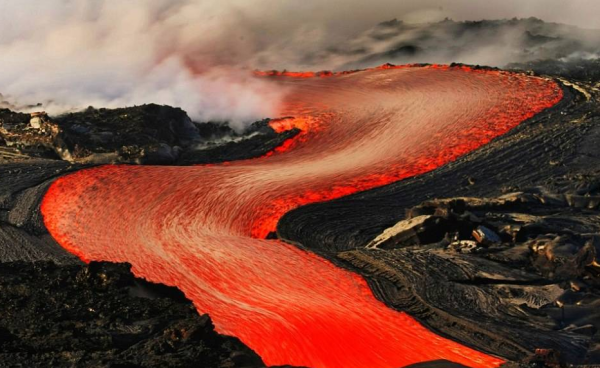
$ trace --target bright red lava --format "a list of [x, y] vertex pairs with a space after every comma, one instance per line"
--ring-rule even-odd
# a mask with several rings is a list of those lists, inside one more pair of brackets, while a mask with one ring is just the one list
[[275, 228], [279, 217], [299, 205], [327, 200], [382, 185], [432, 170], [489, 142], [526, 119], [557, 103], [563, 97], [560, 87], [552, 81], [497, 71], [472, 70], [466, 67], [429, 66], [425, 67], [383, 67], [361, 72], [335, 74], [324, 78], [272, 78], [273, 83], [283, 84], [292, 91], [280, 116], [297, 116], [271, 122], [279, 132], [297, 125], [303, 133], [262, 158], [218, 165], [186, 167], [107, 166], [81, 171], [55, 181], [41, 204], [45, 223], [57, 242], [84, 260], [101, 260], [132, 263], [135, 274], [150, 280], [180, 287], [202, 313], [210, 313], [219, 332], [236, 336], [261, 355], [267, 365], [294, 365], [316, 367], [399, 367], [428, 360], [445, 359], [473, 367], [497, 367], [502, 361], [435, 335], [406, 314], [389, 308], [375, 298], [362, 277], [336, 267], [320, 257], [279, 241], [262, 239]]

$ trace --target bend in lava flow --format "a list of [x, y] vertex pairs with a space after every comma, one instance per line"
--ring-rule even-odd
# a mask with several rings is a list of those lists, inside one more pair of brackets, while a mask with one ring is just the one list
[[[282, 216], [293, 209], [308, 204], [327, 201], [385, 185], [433, 170], [460, 157], [488, 143], [494, 138], [506, 133], [520, 123], [534, 116], [541, 111], [553, 106], [563, 98], [562, 90], [555, 85], [549, 99], [544, 97], [548, 90], [540, 89], [539, 93], [527, 98], [532, 110], [523, 111], [513, 108], [504, 109], [497, 107], [490, 108], [490, 120], [480, 126], [463, 131], [454, 139], [454, 143], [441, 152], [433, 155], [419, 157], [417, 162], [409, 167], [405, 165], [395, 168], [391, 166], [389, 172], [366, 175], [340, 185], [333, 185], [325, 190], [308, 190], [303, 193], [275, 200], [271, 210], [254, 223], [252, 237], [264, 238], [276, 230], [277, 223]], [[542, 79], [528, 79], [522, 75], [490, 68], [475, 68], [465, 65], [418, 64], [396, 65], [387, 63], [375, 68], [340, 72], [321, 71], [316, 72], [262, 71], [254, 71], [255, 75], [262, 77], [283, 77], [304, 79], [309, 78], [324, 78], [380, 70], [395, 70], [417, 68], [425, 68], [444, 71], [453, 70], [489, 75], [505, 76], [519, 79], [519, 88], [530, 88], [529, 84], [534, 84], [534, 87], [543, 87], [549, 81]], [[280, 146], [266, 154], [266, 157], [289, 150], [307, 140], [307, 133], [320, 130], [324, 120], [332, 120], [333, 113], [326, 117], [302, 116], [291, 118], [275, 119], [269, 124], [278, 133], [295, 128], [301, 129], [299, 136], [290, 138]], [[297, 103], [286, 112], [302, 111]]]
[[262, 158], [215, 165], [185, 167], [107, 166], [84, 170], [61, 178], [51, 186], [41, 205], [46, 228], [61, 245], [85, 261], [98, 260], [132, 263], [134, 273], [149, 280], [179, 287], [201, 312], [210, 314], [219, 332], [239, 337], [270, 365], [292, 365], [316, 367], [399, 367], [428, 360], [445, 359], [473, 367], [496, 367], [502, 361], [433, 334], [404, 313], [390, 309], [374, 297], [364, 279], [317, 256], [280, 241], [263, 239], [287, 211], [302, 205], [335, 198], [390, 183], [437, 168], [509, 131], [522, 121], [559, 102], [563, 92], [554, 81], [497, 71], [445, 66], [393, 67], [389, 65], [365, 71], [318, 76], [275, 75], [268, 80], [291, 91], [280, 116], [296, 116], [270, 122], [277, 132], [297, 127], [303, 132]]

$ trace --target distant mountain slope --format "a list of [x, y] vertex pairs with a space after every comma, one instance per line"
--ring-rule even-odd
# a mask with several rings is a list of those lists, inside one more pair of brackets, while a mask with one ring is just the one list
[[438, 23], [418, 24], [408, 24], [395, 19], [381, 23], [359, 36], [345, 43], [325, 51], [319, 55], [313, 55], [315, 64], [335, 65], [336, 69], [343, 70], [373, 66], [388, 62], [396, 64], [413, 63], [445, 63], [458, 62], [502, 67], [510, 63], [524, 63], [547, 59], [569, 61], [576, 59], [594, 59], [600, 57], [600, 30], [589, 30], [556, 23], [547, 23], [537, 18], [519, 19], [514, 18], [509, 20], [489, 20], [458, 22], [447, 19]]

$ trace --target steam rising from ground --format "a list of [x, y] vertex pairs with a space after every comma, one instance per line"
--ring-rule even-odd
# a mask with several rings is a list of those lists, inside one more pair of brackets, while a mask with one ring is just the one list
[[227, 32], [235, 28], [236, 14], [228, 20], [226, 15], [218, 13], [214, 3], [194, 1], [147, 1], [143, 0], [119, 1], [67, 1], [53, 0], [41, 2], [29, 0], [15, 5], [2, 4], [0, 25], [0, 88], [5, 94], [4, 99], [13, 102], [13, 107], [26, 108], [25, 104], [42, 102], [46, 110], [56, 113], [89, 106], [114, 107], [153, 102], [181, 107], [197, 120], [230, 120], [234, 126], [241, 127], [244, 123], [275, 114], [282, 92], [251, 76], [239, 54], [240, 48], [230, 41]]
[[[227, 120], [240, 129], [245, 123], [276, 114], [279, 103], [285, 92], [250, 76], [251, 69], [332, 69], [359, 68], [383, 62], [461, 62], [500, 65], [510, 62], [527, 61], [540, 57], [594, 57], [599, 51], [590, 45], [600, 45], [595, 32], [585, 32], [567, 27], [534, 27], [521, 23], [491, 29], [472, 27], [463, 33], [464, 23], [428, 25], [424, 22], [436, 22], [447, 16], [457, 19], [473, 19], [536, 15], [548, 18], [560, 15], [560, 20], [592, 27], [598, 22], [593, 15], [599, 6], [595, 0], [545, 0], [481, 2], [462, 0], [380, 1], [376, 3], [359, 0], [298, 1], [238, 0], [44, 0], [24, 0], [17, 2], [0, 0], [0, 91], [13, 108], [27, 109], [27, 104], [42, 102], [46, 110], [56, 113], [89, 106], [112, 107], [153, 102], [181, 107], [197, 120]], [[371, 28], [374, 24], [394, 17], [408, 21]]]

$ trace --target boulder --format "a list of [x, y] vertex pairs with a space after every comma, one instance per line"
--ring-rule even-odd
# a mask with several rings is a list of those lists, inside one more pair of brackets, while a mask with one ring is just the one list
[[478, 243], [483, 245], [488, 246], [500, 243], [501, 239], [495, 232], [484, 226], [480, 225], [474, 230], [472, 234], [475, 239]]
[[445, 232], [441, 231], [443, 219], [432, 215], [423, 215], [404, 220], [399, 222], [393, 226], [385, 230], [365, 247], [369, 248], [390, 249], [438, 241], [444, 238]]

